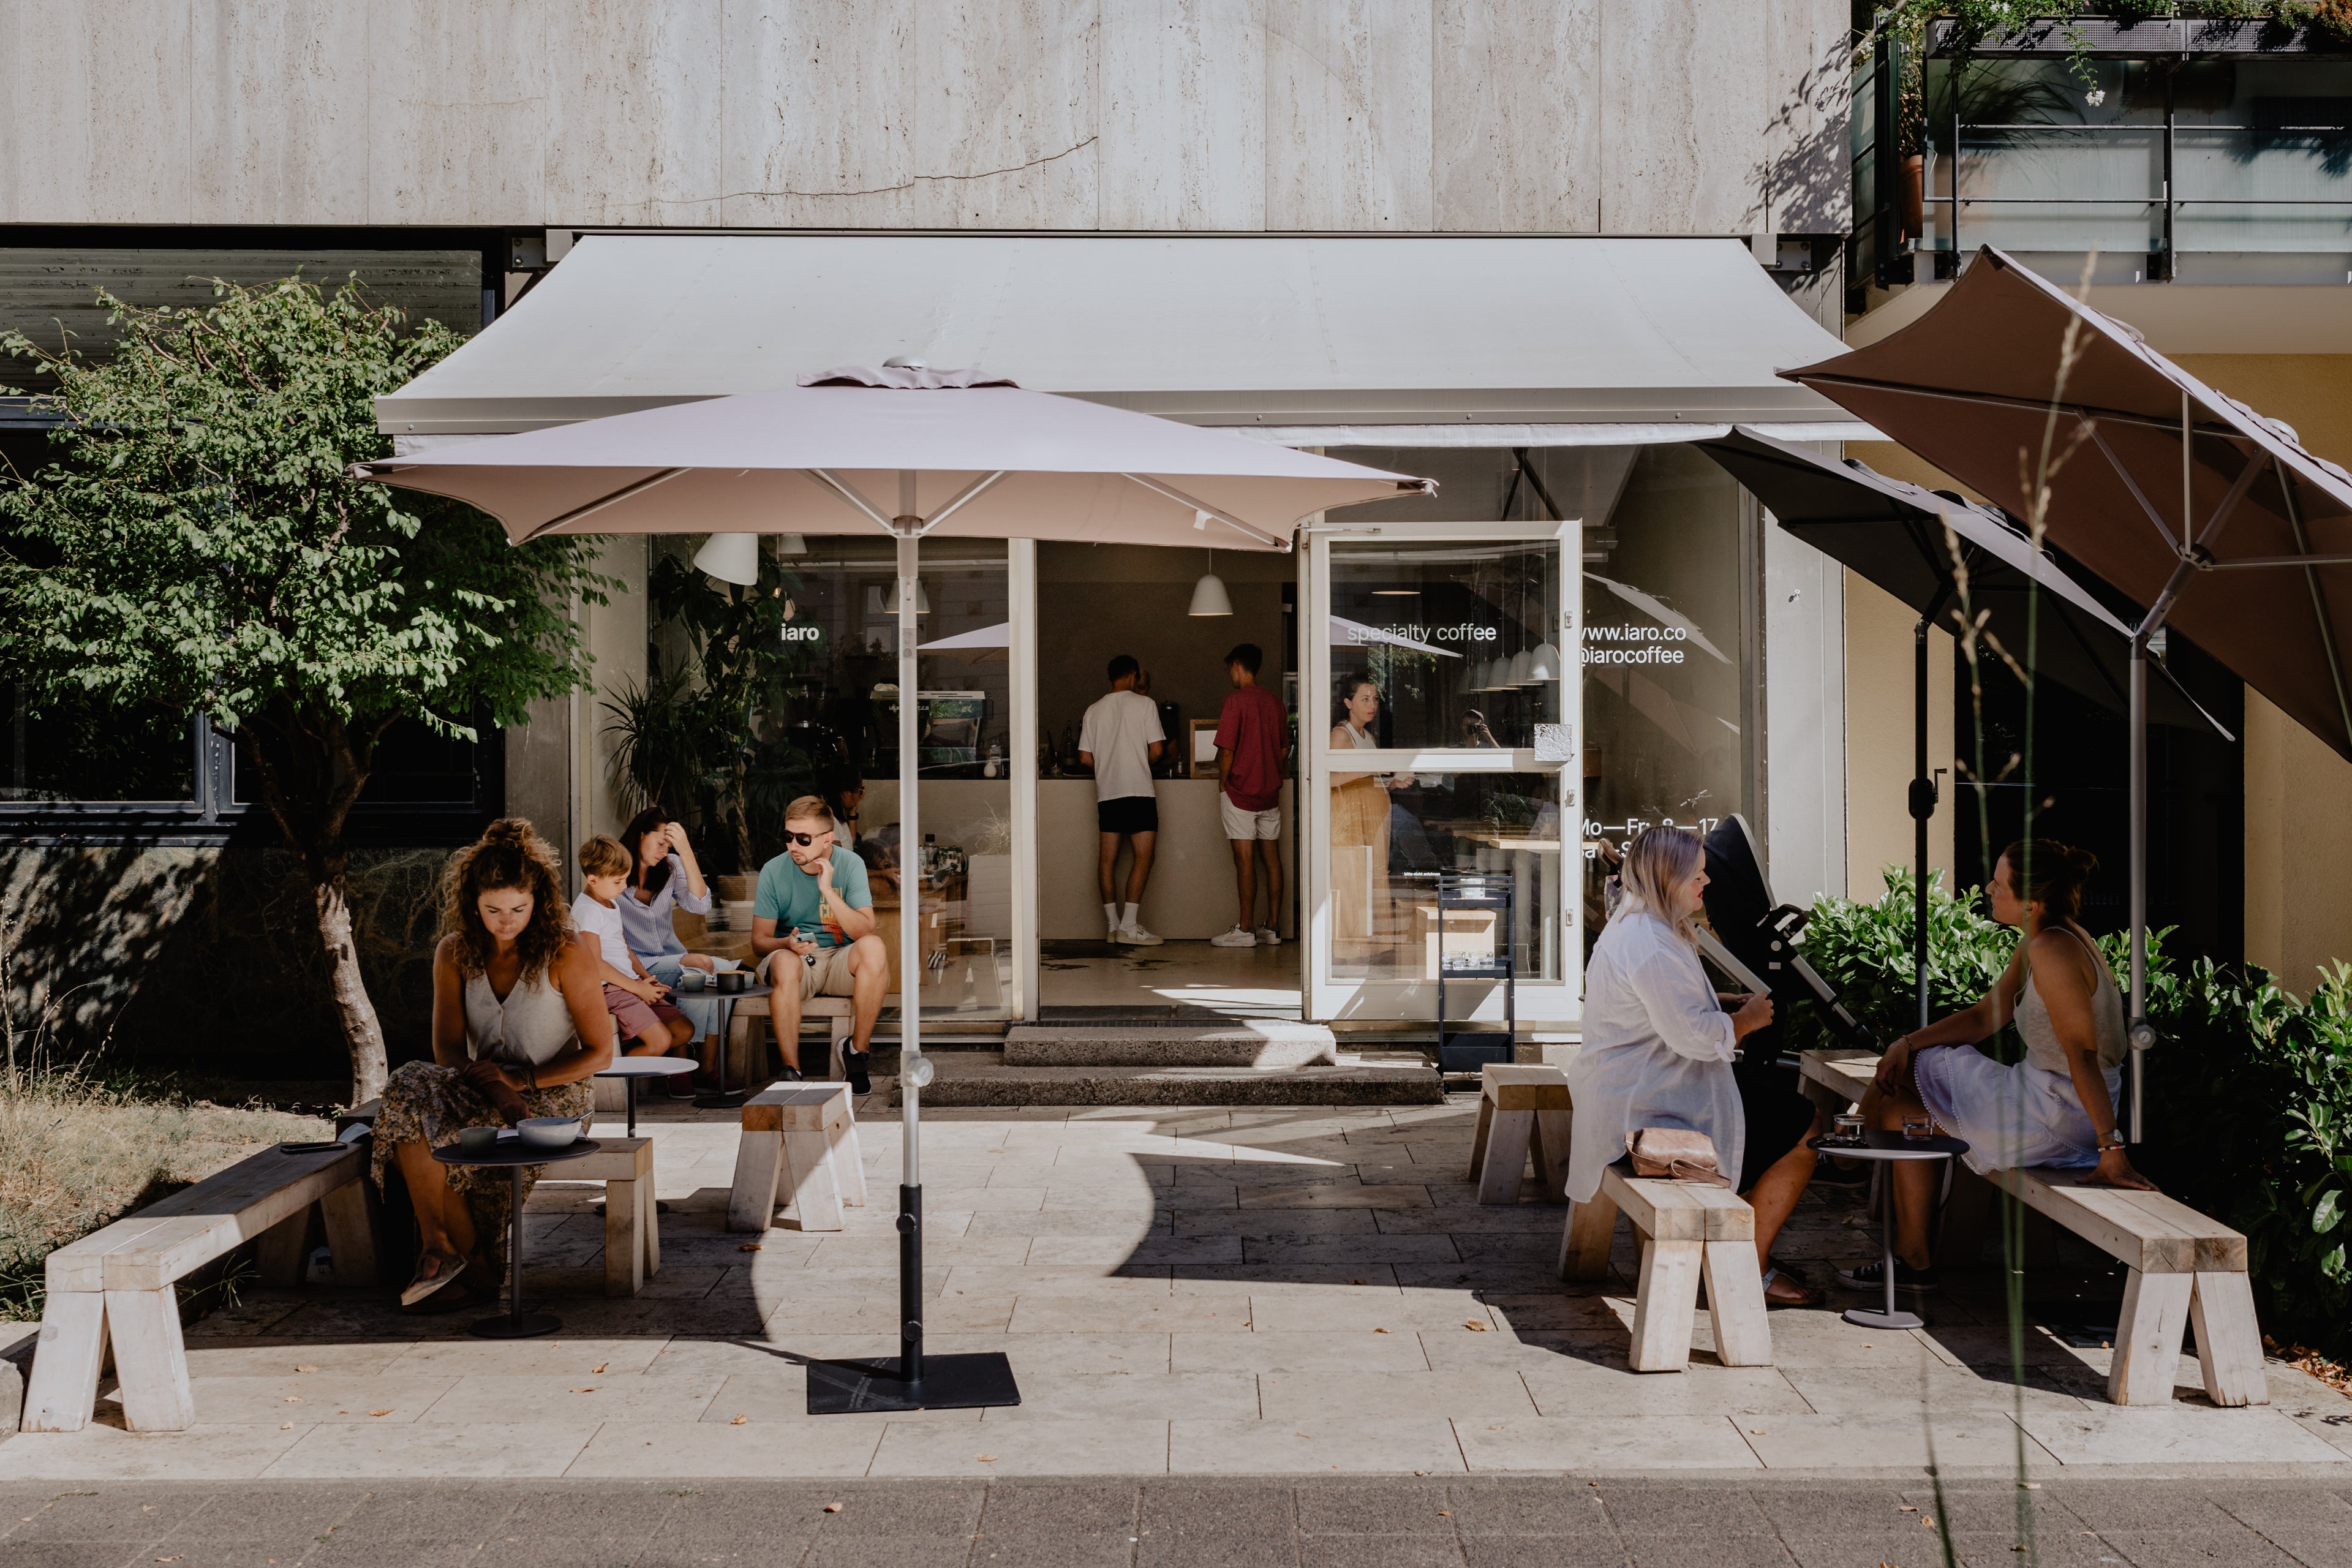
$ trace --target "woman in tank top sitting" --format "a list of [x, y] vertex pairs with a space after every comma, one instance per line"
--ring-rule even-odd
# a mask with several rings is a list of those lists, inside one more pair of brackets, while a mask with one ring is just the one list
[[[443, 1311], [495, 1297], [511, 1198], [507, 1170], [441, 1166], [431, 1155], [469, 1126], [506, 1126], [527, 1116], [587, 1117], [593, 1108], [589, 1079], [612, 1062], [615, 1030], [599, 983], [599, 948], [572, 929], [553, 851], [524, 819], [493, 822], [479, 841], [454, 857], [443, 879], [440, 941], [434, 958], [433, 1060], [406, 1062], [389, 1077], [375, 1129], [373, 1168], [381, 1191], [388, 1164], [396, 1160], [415, 1211], [422, 1248], [415, 1273], [401, 1298], [405, 1310]], [[526, 1195], [539, 1168], [524, 1171]]]
[[[1988, 889], [1992, 919], [2025, 931], [1995, 989], [1974, 1005], [1891, 1044], [1862, 1107], [1874, 1126], [1893, 1131], [1924, 1109], [1943, 1131], [1971, 1145], [1965, 1163], [1979, 1174], [2021, 1166], [2094, 1171], [2097, 1184], [2153, 1191], [2153, 1185], [2133, 1169], [2116, 1129], [2116, 1099], [2127, 1045], [2124, 1001], [2112, 973], [2078, 919], [2083, 887], [2097, 864], [2092, 855], [2049, 839], [2010, 845], [1998, 861]], [[1927, 1237], [1939, 1177], [1931, 1162], [1905, 1162], [1891, 1166], [1896, 1213], [1896, 1289], [1923, 1293], [1940, 1288]], [[1976, 1048], [2013, 1019], [2027, 1048], [2023, 1060], [2002, 1066]], [[1839, 1274], [1848, 1286], [1877, 1291], [1885, 1286], [1876, 1262]]]

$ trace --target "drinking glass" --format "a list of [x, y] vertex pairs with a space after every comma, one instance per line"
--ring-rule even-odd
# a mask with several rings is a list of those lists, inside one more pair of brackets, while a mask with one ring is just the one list
[[1934, 1123], [1931, 1117], [1923, 1113], [1905, 1115], [1902, 1130], [1906, 1142], [1921, 1142], [1929, 1141], [1934, 1135]]
[[1864, 1118], [1858, 1113], [1843, 1113], [1835, 1116], [1833, 1127], [1833, 1141], [1843, 1144], [1858, 1145], [1864, 1141]]

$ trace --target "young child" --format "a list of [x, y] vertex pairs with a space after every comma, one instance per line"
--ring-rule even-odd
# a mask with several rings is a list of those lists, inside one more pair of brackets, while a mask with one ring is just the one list
[[609, 1012], [617, 1019], [629, 1055], [665, 1055], [689, 1041], [694, 1030], [683, 1012], [668, 1001], [667, 989], [650, 976], [627, 944], [618, 900], [623, 896], [633, 864], [625, 848], [611, 837], [598, 836], [581, 845], [579, 858], [584, 890], [575, 901], [572, 913], [576, 929], [597, 939], [603, 956], [604, 995]]

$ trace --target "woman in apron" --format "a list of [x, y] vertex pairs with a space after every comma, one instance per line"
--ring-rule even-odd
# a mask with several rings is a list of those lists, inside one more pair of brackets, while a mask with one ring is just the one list
[[[1389, 891], [1391, 790], [1412, 786], [1412, 775], [1333, 773], [1332, 776], [1331, 863], [1335, 962], [1369, 971], [1381, 955], [1396, 947], [1398, 940]], [[1380, 744], [1371, 732], [1381, 698], [1377, 687], [1366, 677], [1341, 678], [1335, 692], [1335, 723], [1328, 741], [1332, 751], [1376, 750]]]

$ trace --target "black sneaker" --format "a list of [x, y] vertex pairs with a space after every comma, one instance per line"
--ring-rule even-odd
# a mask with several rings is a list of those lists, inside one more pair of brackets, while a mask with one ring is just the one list
[[855, 1052], [845, 1049], [841, 1054], [844, 1076], [854, 1094], [860, 1096], [869, 1095], [872, 1091], [869, 1068], [872, 1052]]
[[[1940, 1278], [1933, 1264], [1925, 1269], [1915, 1269], [1898, 1258], [1895, 1262], [1895, 1288], [1897, 1293], [1931, 1294], [1941, 1291]], [[1872, 1262], [1853, 1268], [1839, 1270], [1837, 1277], [1842, 1284], [1853, 1289], [1884, 1293], [1885, 1284], [1882, 1264]]]
[[803, 1081], [803, 1075], [798, 1068], [787, 1066], [780, 1068], [777, 1077], [777, 1081], [793, 1082]]

